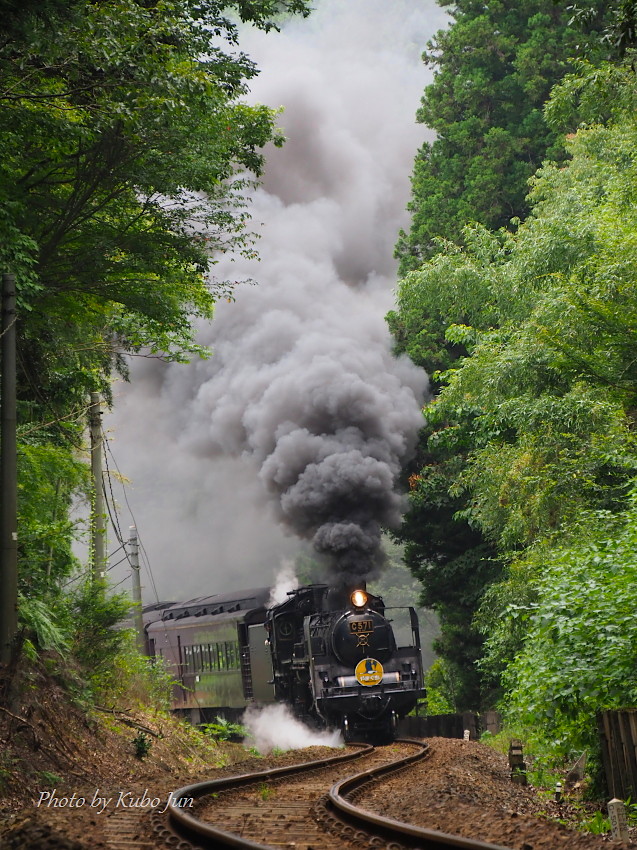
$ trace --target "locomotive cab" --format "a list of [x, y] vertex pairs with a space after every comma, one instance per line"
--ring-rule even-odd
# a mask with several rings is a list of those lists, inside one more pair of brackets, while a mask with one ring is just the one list
[[304, 620], [314, 612], [323, 608], [325, 598], [329, 589], [326, 585], [310, 585], [291, 592], [287, 601], [269, 609], [266, 618], [266, 629], [269, 635], [270, 650], [272, 658], [273, 680], [275, 698], [291, 705], [296, 715], [306, 719], [312, 719], [314, 714], [312, 707], [312, 694], [309, 675], [309, 652], [304, 637]]

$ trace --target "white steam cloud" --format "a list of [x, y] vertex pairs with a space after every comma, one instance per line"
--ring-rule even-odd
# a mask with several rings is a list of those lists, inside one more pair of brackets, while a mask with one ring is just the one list
[[268, 603], [268, 607], [281, 604], [287, 600], [288, 594], [294, 590], [300, 585], [296, 574], [295, 565], [293, 561], [286, 559], [283, 562], [277, 574], [276, 574]]
[[427, 75], [419, 56], [427, 40], [445, 19], [433, 0], [320, 0], [317, 10], [308, 20], [290, 20], [280, 34], [245, 30], [240, 44], [262, 70], [252, 87], [252, 99], [286, 109], [279, 120], [289, 140], [282, 150], [270, 149], [263, 187], [253, 194], [252, 217], [260, 232], [259, 264], [242, 258], [224, 259], [215, 268], [216, 277], [254, 278], [259, 285], [238, 287], [236, 304], [220, 304], [213, 324], [200, 328], [200, 341], [213, 347], [214, 357], [187, 367], [146, 362], [134, 364], [132, 383], [117, 390], [111, 446], [120, 470], [133, 481], [128, 498], [162, 595], [184, 596], [270, 583], [282, 559], [295, 556], [302, 538], [323, 554], [342, 581], [373, 574], [381, 561], [379, 526], [398, 522], [402, 505], [395, 486], [401, 463], [412, 451], [421, 421], [420, 407], [427, 377], [405, 359], [395, 359], [384, 318], [395, 282], [393, 248], [399, 228], [407, 224], [405, 209], [414, 154], [427, 132], [413, 120]]
[[250, 707], [246, 710], [241, 721], [247, 732], [244, 745], [253, 746], [262, 754], [270, 753], [274, 749], [285, 751], [315, 746], [322, 746], [335, 748], [345, 746], [339, 730], [328, 730], [318, 731], [307, 726], [294, 716], [288, 706], [279, 704], [259, 708]]

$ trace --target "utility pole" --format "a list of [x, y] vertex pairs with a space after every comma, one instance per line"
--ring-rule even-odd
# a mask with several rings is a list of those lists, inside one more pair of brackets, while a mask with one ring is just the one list
[[98, 580], [104, 576], [105, 559], [106, 527], [105, 519], [103, 489], [102, 452], [102, 437], [100, 395], [96, 392], [92, 392], [89, 413], [89, 423], [91, 450], [91, 471], [93, 483], [94, 499], [91, 521], [91, 554], [93, 579]]
[[0, 662], [6, 664], [11, 663], [17, 629], [17, 455], [16, 432], [17, 413], [16, 404], [16, 293], [14, 274], [4, 273], [2, 277], [1, 362], [2, 369], [0, 387], [1, 398], [0, 435], [0, 539], [1, 547], [0, 570]]
[[142, 609], [142, 600], [140, 576], [139, 553], [137, 530], [135, 526], [129, 526], [129, 539], [130, 553], [129, 560], [132, 571], [133, 602], [135, 607], [133, 613], [134, 622], [135, 626], [137, 647], [140, 653], [145, 653], [145, 640]]

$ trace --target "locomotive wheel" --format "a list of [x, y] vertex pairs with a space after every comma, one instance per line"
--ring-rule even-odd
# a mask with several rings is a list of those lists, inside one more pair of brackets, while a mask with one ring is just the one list
[[392, 711], [386, 725], [379, 733], [379, 742], [388, 744], [394, 742], [397, 736], [398, 718], [396, 712]]

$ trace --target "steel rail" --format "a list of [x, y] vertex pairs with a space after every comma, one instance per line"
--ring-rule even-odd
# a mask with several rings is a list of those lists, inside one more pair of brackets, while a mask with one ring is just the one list
[[[398, 840], [406, 846], [427, 850], [447, 850], [451, 847], [466, 850], [511, 850], [502, 846], [413, 825], [384, 816], [352, 804], [346, 798], [366, 784], [377, 779], [386, 774], [399, 770], [428, 755], [427, 749], [395, 762], [365, 771], [361, 773], [339, 781], [331, 787], [328, 797], [330, 806], [356, 828], [368, 831], [372, 828], [375, 833], [386, 837], [390, 841]], [[397, 739], [396, 743], [407, 743], [422, 744], [423, 742], [413, 739]]]
[[[367, 784], [387, 774], [400, 770], [429, 755], [427, 742], [403, 737], [395, 743], [412, 744], [419, 748], [417, 752], [378, 767], [369, 769], [334, 783], [321, 805], [327, 814], [336, 812], [339, 819], [349, 826], [344, 829], [360, 830], [382, 838], [388, 842], [421, 850], [447, 850], [454, 848], [461, 850], [511, 850], [503, 846], [442, 832], [405, 823], [356, 806], [346, 798]], [[359, 751], [315, 761], [193, 784], [173, 792], [168, 812], [169, 824], [173, 831], [159, 829], [158, 834], [168, 844], [184, 850], [188, 846], [179, 838], [184, 838], [201, 847], [232, 847], [244, 850], [271, 850], [271, 845], [263, 844], [219, 828], [192, 815], [178, 804], [185, 799], [197, 799], [220, 791], [311, 771], [341, 762], [353, 761], [370, 753], [374, 748], [368, 745], [351, 744], [360, 747]]]
[[269, 846], [246, 839], [218, 828], [195, 817], [179, 807], [180, 800], [189, 799], [197, 799], [223, 790], [310, 771], [341, 762], [353, 761], [371, 752], [374, 748], [369, 745], [352, 743], [350, 746], [360, 747], [357, 752], [343, 754], [324, 759], [251, 773], [193, 784], [179, 789], [172, 794], [168, 814], [169, 823], [177, 835], [209, 845], [245, 848], [249, 850], [270, 850]]

